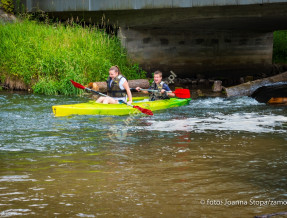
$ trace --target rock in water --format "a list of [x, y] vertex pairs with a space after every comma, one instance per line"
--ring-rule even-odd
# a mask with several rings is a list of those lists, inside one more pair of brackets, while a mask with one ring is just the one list
[[221, 92], [222, 90], [222, 81], [218, 80], [216, 80], [215, 82], [214, 80], [213, 91], [214, 92]]

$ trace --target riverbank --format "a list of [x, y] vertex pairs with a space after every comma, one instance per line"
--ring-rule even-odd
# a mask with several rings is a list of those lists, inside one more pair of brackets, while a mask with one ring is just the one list
[[6, 13], [0, 6], [0, 24], [4, 24], [8, 22], [14, 22], [18, 19], [12, 14], [10, 14]]
[[0, 38], [2, 43], [0, 45], [0, 82], [5, 89], [30, 90], [35, 93], [50, 95], [60, 94], [69, 95], [78, 94], [81, 92], [71, 86], [69, 80], [72, 79], [81, 83], [86, 84], [91, 81], [102, 81], [106, 80], [108, 69], [114, 65], [118, 65], [126, 77], [130, 79], [137, 79], [145, 77], [145, 72], [140, 69], [139, 66], [128, 59], [126, 52], [117, 38], [109, 35], [95, 26], [81, 26], [71, 22], [68, 24], [54, 23], [52, 24], [40, 23], [36, 21], [26, 19], [13, 23], [0, 24]]

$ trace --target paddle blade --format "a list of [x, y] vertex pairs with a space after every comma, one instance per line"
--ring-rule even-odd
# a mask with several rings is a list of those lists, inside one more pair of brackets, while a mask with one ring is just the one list
[[86, 89], [86, 87], [72, 80], [70, 80], [74, 87], [75, 86], [77, 88], [82, 89]]
[[183, 98], [190, 98], [191, 97], [190, 94], [190, 90], [188, 89], [178, 89], [173, 92], [176, 96], [176, 97]]
[[152, 116], [153, 114], [153, 112], [151, 110], [142, 108], [138, 106], [133, 106], [133, 108], [135, 108], [142, 112], [142, 113]]

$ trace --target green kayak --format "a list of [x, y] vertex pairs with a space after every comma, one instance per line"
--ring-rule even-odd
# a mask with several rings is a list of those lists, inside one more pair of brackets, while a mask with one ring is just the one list
[[[132, 113], [140, 113], [138, 110], [124, 104], [107, 104], [97, 103], [94, 101], [88, 101], [90, 102], [68, 105], [57, 105], [52, 107], [54, 114], [58, 117], [62, 116], [77, 115], [128, 115]], [[173, 98], [164, 100], [150, 101], [145, 97], [135, 97], [132, 104], [144, 108], [154, 111], [161, 110], [174, 107], [177, 107], [189, 104], [191, 99], [185, 99]]]

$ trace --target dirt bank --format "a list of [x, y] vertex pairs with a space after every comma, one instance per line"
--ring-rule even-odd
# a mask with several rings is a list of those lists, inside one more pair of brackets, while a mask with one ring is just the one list
[[0, 24], [5, 24], [7, 22], [14, 22], [18, 19], [12, 14], [9, 14], [4, 11], [4, 10], [0, 8]]

